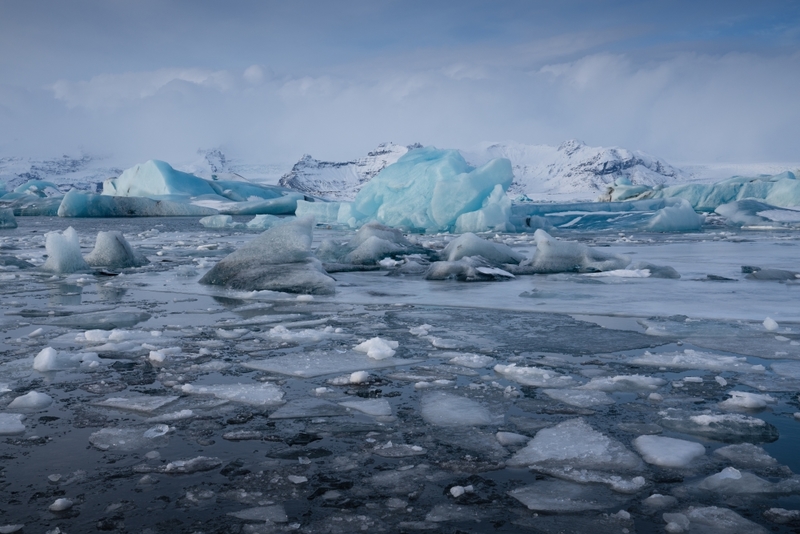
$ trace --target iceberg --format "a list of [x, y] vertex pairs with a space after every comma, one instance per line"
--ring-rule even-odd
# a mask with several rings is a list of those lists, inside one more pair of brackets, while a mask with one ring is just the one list
[[17, 227], [17, 223], [15, 219], [13, 209], [9, 208], [0, 208], [0, 229], [12, 229]]
[[[509, 187], [513, 179], [510, 161], [504, 158], [493, 159], [479, 168], [471, 167], [457, 150], [441, 150], [431, 147], [425, 147], [408, 152], [395, 163], [387, 167], [361, 189], [351, 204], [341, 204], [337, 219], [354, 227], [373, 220], [388, 226], [418, 232], [434, 232], [453, 231], [460, 216], [483, 209], [502, 201], [495, 196], [496, 202], [485, 203], [498, 185], [503, 192]], [[499, 206], [483, 213], [483, 220], [499, 222], [497, 215], [503, 212], [503, 206]], [[507, 220], [499, 224], [506, 228]], [[466, 218], [462, 223], [462, 227], [468, 224]]]
[[443, 250], [440, 255], [440, 259], [452, 262], [471, 256], [480, 256], [495, 264], [519, 264], [525, 257], [508, 246], [504, 244], [491, 242], [480, 238], [473, 233], [465, 233], [451, 241]]
[[774, 226], [793, 225], [800, 223], [800, 211], [795, 209], [785, 209], [754, 199], [743, 199], [720, 205], [713, 211], [719, 215], [725, 217], [727, 224], [734, 226], [757, 226], [770, 225]]
[[211, 212], [194, 214], [205, 215], [218, 212], [231, 215], [280, 214], [290, 214], [295, 212], [298, 200], [305, 197], [301, 194], [281, 187], [258, 184], [242, 180], [220, 180], [213, 178], [209, 180], [187, 173], [176, 170], [164, 161], [151, 160], [126, 170], [117, 178], [109, 179], [104, 182], [102, 196], [121, 197], [141, 197], [157, 200], [196, 204], [197, 209], [203, 207]]
[[228, 215], [212, 215], [200, 219], [199, 223], [207, 228], [242, 229], [240, 228], [245, 228], [245, 224], [234, 222], [232, 216]]
[[[687, 183], [660, 188], [647, 188], [636, 195], [637, 199], [662, 199], [679, 198], [687, 200], [696, 211], [711, 212], [722, 205], [745, 199], [754, 199], [775, 206], [786, 208], [800, 205], [800, 183], [794, 173], [787, 171], [776, 175], [765, 175], [754, 177], [737, 176], [712, 184]], [[620, 186], [612, 186], [609, 198], [631, 198], [626, 191], [627, 186], [622, 186], [620, 193], [615, 192]]]
[[373, 265], [385, 258], [390, 257], [394, 258], [411, 254], [428, 254], [427, 249], [414, 245], [406, 239], [400, 231], [373, 221], [363, 225], [347, 243], [339, 244], [331, 240], [326, 240], [321, 243], [316, 252], [318, 258], [328, 263], [341, 263], [361, 265]]
[[88, 270], [88, 266], [81, 255], [78, 234], [70, 225], [63, 233], [53, 231], [45, 234], [45, 245], [48, 257], [42, 267], [43, 270], [49, 271], [61, 274], [65, 274], [79, 271]]
[[687, 232], [700, 230], [705, 220], [705, 217], [695, 212], [690, 203], [684, 199], [679, 199], [678, 203], [659, 209], [647, 224], [646, 228], [651, 231], [658, 232]]
[[133, 249], [120, 231], [99, 231], [97, 237], [95, 247], [85, 258], [86, 263], [91, 266], [98, 266], [116, 269], [134, 267], [138, 267], [149, 263], [148, 259]]
[[332, 294], [335, 289], [335, 281], [326, 273], [318, 259], [311, 253], [312, 231], [313, 219], [303, 218], [265, 231], [247, 244], [224, 258], [201, 278], [200, 283], [247, 291], [268, 290], [307, 294]]
[[75, 218], [104, 217], [151, 217], [174, 216], [200, 216], [217, 214], [215, 209], [162, 199], [153, 199], [142, 197], [120, 197], [94, 194], [72, 189], [62, 199], [57, 210], [58, 217]]
[[522, 263], [523, 266], [530, 267], [531, 272], [544, 274], [549, 273], [574, 272], [599, 272], [623, 269], [631, 262], [627, 256], [610, 254], [593, 249], [580, 243], [558, 241], [543, 230], [539, 229], [534, 233], [537, 249], [532, 259]]

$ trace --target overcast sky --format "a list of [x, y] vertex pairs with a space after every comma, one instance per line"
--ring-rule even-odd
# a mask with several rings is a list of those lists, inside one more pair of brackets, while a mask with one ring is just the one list
[[232, 156], [256, 162], [291, 163], [307, 152], [320, 159], [341, 160], [361, 156], [382, 141], [431, 144], [444, 148], [470, 148], [487, 141], [556, 144], [573, 137], [592, 145], [636, 148], [675, 162], [797, 162], [800, 155], [800, 1], [722, 1], [473, 0], [321, 1], [0, 0], [0, 156], [89, 152], [137, 162], [155, 158], [177, 161], [190, 160], [199, 148], [221, 147]]

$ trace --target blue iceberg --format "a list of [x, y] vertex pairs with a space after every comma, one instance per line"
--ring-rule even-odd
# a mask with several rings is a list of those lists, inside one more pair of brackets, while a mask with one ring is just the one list
[[412, 232], [444, 232], [462, 230], [467, 231], [508, 230], [514, 228], [509, 225], [510, 205], [505, 197], [505, 192], [512, 182], [513, 176], [510, 160], [503, 158], [494, 159], [477, 168], [470, 166], [458, 151], [426, 147], [410, 151], [393, 164], [387, 167], [361, 189], [352, 203], [311, 203], [299, 200], [296, 215], [313, 215], [318, 223], [347, 225], [351, 227], [358, 227], [370, 221]]
[[103, 185], [102, 195], [114, 197], [138, 197], [182, 203], [190, 203], [213, 209], [217, 212], [230, 215], [281, 214], [290, 214], [295, 212], [297, 199], [304, 199], [303, 195], [281, 187], [257, 184], [243, 180], [228, 180], [206, 179], [187, 173], [175, 170], [168, 163], [157, 160], [151, 160], [126, 170], [117, 178], [106, 180]]

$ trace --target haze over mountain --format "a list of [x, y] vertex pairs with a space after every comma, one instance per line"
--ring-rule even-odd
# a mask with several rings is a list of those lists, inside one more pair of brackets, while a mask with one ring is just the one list
[[153, 158], [177, 162], [191, 159], [198, 147], [223, 147], [232, 159], [290, 166], [306, 152], [324, 161], [339, 161], [369, 152], [383, 139], [407, 145], [418, 141], [441, 147], [474, 147], [487, 140], [514, 140], [525, 145], [557, 145], [573, 137], [593, 146], [619, 146], [654, 154], [671, 162], [776, 162], [797, 160], [796, 130], [800, 115], [796, 89], [800, 84], [800, 4], [785, 1], [644, 3], [571, 1], [551, 3], [521, 1], [397, 2], [244, 1], [228, 4], [182, 0], [108, 3], [95, 0], [60, 2], [10, 0], [3, 2], [0, 29], [0, 157], [33, 156], [44, 159], [63, 154], [112, 154], [127, 165]]

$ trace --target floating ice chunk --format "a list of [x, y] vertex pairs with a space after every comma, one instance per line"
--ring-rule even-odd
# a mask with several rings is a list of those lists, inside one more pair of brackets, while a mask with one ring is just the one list
[[641, 270], [631, 269], [617, 269], [613, 270], [600, 272], [586, 273], [582, 276], [590, 277], [615, 278], [650, 278], [650, 271], [646, 269]]
[[309, 218], [298, 220], [267, 230], [248, 243], [219, 262], [201, 279], [200, 283], [250, 291], [255, 290], [268, 290], [310, 294], [333, 294], [335, 287], [335, 281], [326, 274], [320, 262], [313, 255], [310, 250], [313, 220]]
[[183, 474], [189, 474], [213, 470], [221, 466], [222, 462], [219, 458], [213, 457], [200, 456], [186, 460], [178, 460], [159, 466], [142, 465], [134, 466], [134, 472], [141, 473], [146, 473]]
[[232, 215], [209, 215], [211, 216], [204, 217], [199, 220], [200, 224], [207, 228], [239, 229], [247, 227], [244, 223], [234, 222]]
[[466, 233], [449, 242], [440, 254], [440, 259], [448, 261], [456, 261], [465, 257], [480, 256], [489, 261], [499, 265], [504, 264], [517, 264], [526, 258], [523, 255], [517, 252], [507, 245], [484, 240], [472, 233]]
[[151, 317], [148, 313], [135, 309], [117, 309], [105, 311], [80, 313], [75, 313], [71, 315], [50, 319], [46, 322], [52, 325], [79, 328], [82, 329], [104, 329], [111, 330], [117, 328], [131, 327], [141, 322], [147, 321]]
[[31, 391], [26, 394], [15, 398], [8, 406], [7, 409], [12, 412], [25, 413], [30, 413], [43, 410], [49, 407], [53, 402], [53, 398], [45, 393], [35, 391]]
[[558, 241], [543, 230], [539, 229], [534, 233], [537, 249], [532, 259], [522, 263], [530, 266], [533, 272], [540, 273], [583, 272], [596, 272], [623, 269], [630, 263], [630, 259], [626, 256], [609, 254], [589, 247], [580, 243]]
[[165, 423], [188, 419], [189, 419], [195, 416], [194, 412], [190, 409], [186, 409], [178, 411], [169, 413], [158, 416], [153, 417], [146, 419], [146, 423]]
[[800, 510], [789, 510], [781, 508], [770, 508], [763, 513], [764, 517], [773, 523], [782, 524], [794, 523], [800, 520]]
[[592, 510], [604, 510], [621, 505], [628, 499], [621, 495], [614, 493], [600, 485], [586, 485], [558, 480], [543, 480], [529, 486], [526, 486], [509, 491], [508, 495], [516, 499], [531, 510], [542, 512], [578, 512]]
[[647, 463], [664, 467], [685, 467], [697, 458], [705, 455], [705, 447], [699, 443], [673, 438], [650, 435], [638, 436], [633, 442], [633, 445]]
[[[287, 342], [300, 344], [311, 343], [317, 343], [323, 340], [330, 339], [333, 337], [341, 337], [341, 335], [336, 334], [333, 327], [328, 326], [321, 330], [315, 329], [308, 329], [290, 330], [282, 325], [277, 325], [269, 330], [267, 337]], [[299, 295], [305, 297], [311, 295]]]
[[369, 357], [377, 360], [381, 360], [393, 357], [399, 345], [397, 341], [383, 339], [379, 337], [374, 337], [357, 345], [353, 350], [364, 353]]
[[679, 199], [675, 205], [667, 206], [657, 211], [650, 221], [646, 224], [646, 229], [656, 232], [688, 232], [701, 230], [705, 217], [697, 213], [689, 202], [684, 199]]
[[8, 524], [0, 526], [0, 534], [12, 534], [16, 532], [20, 531], [24, 528], [24, 524]]
[[21, 422], [25, 415], [19, 414], [0, 413], [0, 435], [11, 435], [20, 434], [25, 432], [25, 425]]
[[587, 407], [602, 405], [614, 404], [615, 401], [603, 391], [599, 391], [574, 389], [544, 389], [541, 391], [551, 398], [569, 405], [580, 407]]
[[714, 212], [726, 218], [727, 224], [735, 226], [781, 226], [785, 223], [795, 223], [800, 222], [800, 212], [796, 209], [782, 209], [773, 205], [750, 198], [746, 198], [717, 206]]
[[424, 448], [416, 445], [400, 444], [394, 444], [390, 441], [386, 443], [375, 447], [372, 451], [376, 455], [387, 458], [402, 458], [425, 455], [428, 452]]
[[51, 347], [47, 347], [39, 352], [34, 358], [33, 363], [33, 369], [37, 371], [44, 372], [63, 370], [85, 366], [94, 367], [100, 364], [97, 353], [75, 353], [59, 352]]
[[759, 525], [748, 520], [728, 509], [713, 506], [709, 507], [691, 507], [683, 513], [690, 523], [687, 532], [694, 534], [736, 534], [740, 533], [757, 534], [767, 534], [768, 531]]
[[94, 403], [95, 405], [105, 407], [132, 411], [144, 413], [151, 413], [160, 408], [177, 400], [179, 396], [139, 396], [135, 397], [118, 397], [110, 398]]
[[674, 496], [667, 496], [657, 493], [651, 495], [642, 501], [642, 504], [647, 508], [651, 510], [655, 510], [669, 508], [674, 506], [679, 502]]
[[48, 257], [41, 269], [61, 274], [66, 274], [78, 271], [87, 270], [88, 266], [81, 255], [78, 234], [70, 225], [63, 233], [53, 231], [45, 233], [45, 246]]
[[251, 360], [242, 364], [244, 367], [292, 376], [311, 378], [331, 374], [338, 374], [369, 369], [377, 369], [417, 363], [422, 360], [414, 359], [388, 358], [380, 360], [373, 359], [364, 354], [356, 352], [348, 352], [344, 353], [321, 351], [307, 351], [261, 360]]
[[130, 196], [126, 197], [102, 195], [72, 189], [62, 199], [56, 209], [59, 217], [71, 218], [118, 217], [153, 217], [176, 216], [197, 216], [212, 215], [218, 212], [215, 209], [162, 199], [156, 200], [139, 196]]
[[745, 373], [761, 373], [765, 371], [764, 365], [753, 365], [748, 363], [745, 357], [726, 356], [686, 349], [681, 353], [660, 353], [654, 354], [646, 351], [643, 356], [631, 360], [632, 364], [680, 369], [707, 370], [717, 372], [727, 371]]
[[14, 216], [13, 209], [9, 208], [0, 208], [0, 229], [10, 229], [17, 228], [17, 224], [16, 220]]
[[257, 384], [227, 384], [199, 385], [185, 384], [180, 387], [180, 390], [185, 393], [205, 395], [212, 395], [219, 399], [256, 406], [273, 406], [283, 404], [283, 400], [284, 392], [276, 385], [269, 383], [259, 383]]
[[93, 267], [106, 267], [110, 269], [123, 269], [129, 267], [138, 267], [150, 263], [147, 258], [135, 251], [122, 234], [122, 232], [112, 231], [107, 232], [98, 232], [94, 248], [85, 258], [86, 262]]
[[290, 401], [269, 416], [270, 419], [296, 419], [320, 417], [330, 417], [348, 415], [348, 410], [344, 407], [323, 399], [311, 398], [302, 398]]
[[248, 221], [245, 225], [248, 229], [260, 229], [265, 230], [277, 225], [283, 224], [287, 222], [291, 222], [292, 218], [283, 218], [268, 214], [255, 215], [252, 220]]
[[648, 270], [650, 278], [680, 279], [681, 275], [671, 266], [656, 265], [648, 262], [638, 262], [629, 267], [634, 270]]
[[769, 404], [773, 404], [778, 401], [770, 395], [739, 391], [731, 391], [727, 393], [731, 398], [719, 403], [719, 407], [728, 410], [757, 410], [765, 408]]
[[659, 424], [672, 430], [729, 443], [754, 442], [769, 442], [776, 441], [779, 436], [777, 428], [763, 420], [741, 414], [725, 414], [709, 413], [694, 414], [672, 409], [659, 413], [663, 416]]
[[488, 367], [495, 362], [495, 358], [489, 356], [469, 353], [463, 353], [454, 355], [448, 362], [448, 363], [474, 369], [478, 369]]
[[426, 523], [436, 523], [452, 521], [462, 522], [467, 521], [472, 521], [479, 522], [483, 516], [481, 512], [473, 507], [447, 503], [435, 505], [431, 511], [425, 517]]
[[[387, 167], [361, 189], [349, 207], [353, 224], [374, 220], [391, 227], [432, 232], [452, 230], [459, 215], [484, 208], [484, 202], [499, 184], [504, 192], [511, 184], [513, 177], [510, 161], [504, 158], [492, 160], [476, 169], [468, 165], [462, 156], [455, 150], [438, 150], [429, 146], [408, 152], [395, 163]], [[341, 208], [338, 218], [342, 218]]]
[[540, 430], [524, 449], [520, 450], [506, 463], [510, 466], [523, 466], [540, 465], [557, 467], [567, 465], [575, 468], [620, 471], [639, 470], [642, 465], [641, 460], [620, 443], [595, 430], [581, 419], [572, 419], [559, 424], [553, 427]]
[[779, 327], [779, 324], [773, 319], [769, 317], [767, 317], [763, 322], [763, 324], [764, 328], [768, 331], [777, 331]]
[[631, 494], [639, 492], [647, 483], [646, 479], [641, 476], [626, 477], [615, 474], [599, 471], [583, 469], [576, 469], [571, 466], [561, 467], [547, 467], [539, 465], [535, 465], [530, 467], [541, 473], [561, 479], [582, 484], [603, 484], [607, 486], [615, 492]]
[[369, 373], [365, 371], [357, 371], [350, 374], [348, 382], [351, 384], [357, 384], [367, 382], [369, 379]]
[[508, 379], [521, 384], [526, 385], [539, 387], [560, 388], [573, 386], [575, 382], [571, 376], [562, 375], [551, 370], [535, 367], [518, 367], [514, 364], [506, 365], [498, 364], [494, 366], [494, 371]]
[[254, 507], [235, 512], [230, 512], [227, 515], [246, 521], [257, 521], [271, 523], [287, 523], [288, 517], [282, 504], [274, 504], [276, 505]]
[[748, 443], [741, 443], [743, 444], [730, 445], [716, 449], [714, 454], [726, 459], [738, 467], [752, 469], [774, 467], [778, 465], [777, 460], [768, 454], [762, 447]]
[[415, 246], [405, 238], [399, 230], [388, 227], [373, 221], [363, 225], [348, 242], [340, 245], [329, 240], [323, 241], [317, 251], [317, 255], [322, 261], [348, 263], [362, 265], [373, 265], [388, 257], [395, 258], [401, 255], [420, 253], [427, 254], [426, 250], [421, 247]]
[[778, 362], [770, 365], [773, 372], [781, 376], [789, 378], [796, 379], [800, 380], [800, 362]]
[[794, 477], [775, 483], [768, 481], [749, 472], [739, 470], [733, 467], [726, 467], [720, 472], [705, 478], [697, 484], [698, 489], [726, 494], [775, 494], [795, 492], [800, 488], [800, 479]]
[[493, 266], [481, 257], [478, 256], [474, 257], [466, 257], [456, 261], [439, 261], [431, 264], [425, 274], [425, 278], [429, 280], [440, 280], [453, 279], [461, 281], [481, 281], [504, 280], [513, 279], [515, 276], [507, 271]]
[[517, 446], [527, 444], [531, 438], [527, 436], [521, 434], [510, 432], [506, 432], [500, 431], [495, 434], [496, 439], [501, 445], [508, 446]]
[[666, 380], [659, 378], [640, 375], [620, 375], [612, 377], [597, 377], [593, 378], [586, 384], [580, 387], [580, 389], [596, 390], [610, 392], [622, 392], [653, 391], [666, 384]]
[[49, 506], [49, 510], [53, 512], [59, 512], [64, 511], [70, 509], [73, 505], [73, 501], [67, 498], [58, 498]]
[[382, 398], [377, 399], [363, 399], [340, 402], [339, 404], [344, 407], [354, 409], [369, 415], [378, 417], [383, 416], [392, 416], [392, 410], [388, 400]]
[[150, 448], [166, 444], [166, 440], [158, 440], [169, 432], [169, 426], [163, 424], [159, 424], [145, 431], [140, 429], [120, 428], [104, 428], [91, 434], [88, 441], [95, 447], [101, 450], [124, 451], [131, 451], [142, 448]]
[[432, 392], [424, 395], [420, 402], [421, 406], [421, 415], [427, 423], [438, 426], [473, 426], [488, 425], [493, 423], [493, 418], [490, 412], [483, 406], [477, 402], [468, 398], [442, 392]]

